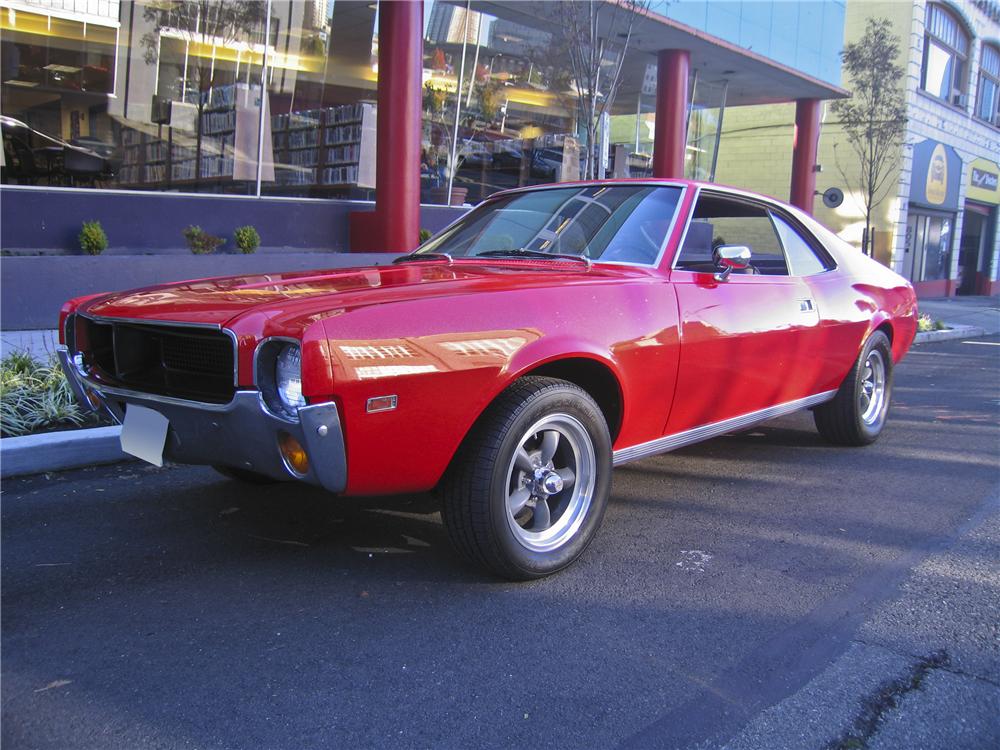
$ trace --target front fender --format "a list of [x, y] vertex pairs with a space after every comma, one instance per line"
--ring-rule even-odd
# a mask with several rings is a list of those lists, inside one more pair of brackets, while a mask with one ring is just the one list
[[[494, 295], [479, 294], [368, 307], [324, 319], [325, 347], [331, 363], [332, 389], [325, 397], [337, 401], [342, 415], [348, 461], [347, 494], [364, 495], [428, 490], [437, 483], [472, 426], [495, 397], [519, 377], [547, 364], [571, 358], [585, 358], [599, 363], [614, 375], [622, 394], [622, 425], [615, 443], [630, 444], [660, 437], [673, 394], [677, 363], [677, 318], [675, 297], [669, 284], [643, 282], [598, 287], [566, 285], [558, 290], [558, 307], [535, 289], [518, 289]], [[395, 396], [396, 409], [368, 411], [369, 399]]]

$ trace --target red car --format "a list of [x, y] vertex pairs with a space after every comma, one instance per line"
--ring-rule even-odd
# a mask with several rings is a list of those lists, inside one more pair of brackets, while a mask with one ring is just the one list
[[502, 576], [521, 580], [547, 575], [570, 564], [592, 540], [606, 510], [613, 466], [728, 433], [795, 410], [812, 408], [820, 434], [838, 445], [867, 445], [883, 431], [890, 400], [893, 368], [912, 344], [918, 322], [915, 294], [906, 280], [848, 246], [804, 213], [772, 199], [713, 185], [679, 181], [638, 180], [564, 184], [509, 191], [493, 196], [417, 249], [387, 266], [202, 280], [74, 299], [61, 311], [62, 363], [81, 403], [123, 420], [123, 449], [149, 460], [213, 465], [227, 475], [246, 480], [301, 480], [347, 496], [439, 490], [448, 535], [462, 553]]

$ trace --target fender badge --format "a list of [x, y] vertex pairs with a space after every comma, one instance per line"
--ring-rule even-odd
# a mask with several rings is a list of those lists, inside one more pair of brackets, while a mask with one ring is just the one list
[[397, 395], [388, 395], [386, 396], [372, 397], [367, 400], [366, 412], [370, 413], [374, 413], [387, 411], [396, 409], [397, 405]]

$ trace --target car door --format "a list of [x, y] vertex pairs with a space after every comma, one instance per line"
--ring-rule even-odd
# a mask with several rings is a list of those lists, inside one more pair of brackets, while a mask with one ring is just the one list
[[[674, 404], [664, 433], [674, 434], [812, 396], [817, 366], [811, 359], [820, 315], [808, 284], [800, 277], [791, 275], [780, 237], [766, 205], [752, 200], [704, 190], [698, 198], [670, 276], [678, 297], [680, 328], [680, 358]], [[751, 249], [751, 265], [745, 272], [735, 271], [722, 282], [714, 276], [713, 249], [721, 245], [742, 245]]]

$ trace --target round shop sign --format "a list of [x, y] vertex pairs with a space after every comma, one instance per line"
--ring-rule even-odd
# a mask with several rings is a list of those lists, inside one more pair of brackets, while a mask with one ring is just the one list
[[931, 156], [926, 183], [926, 195], [928, 202], [937, 205], [943, 204], [947, 196], [947, 184], [948, 180], [946, 155], [943, 144], [938, 143]]

